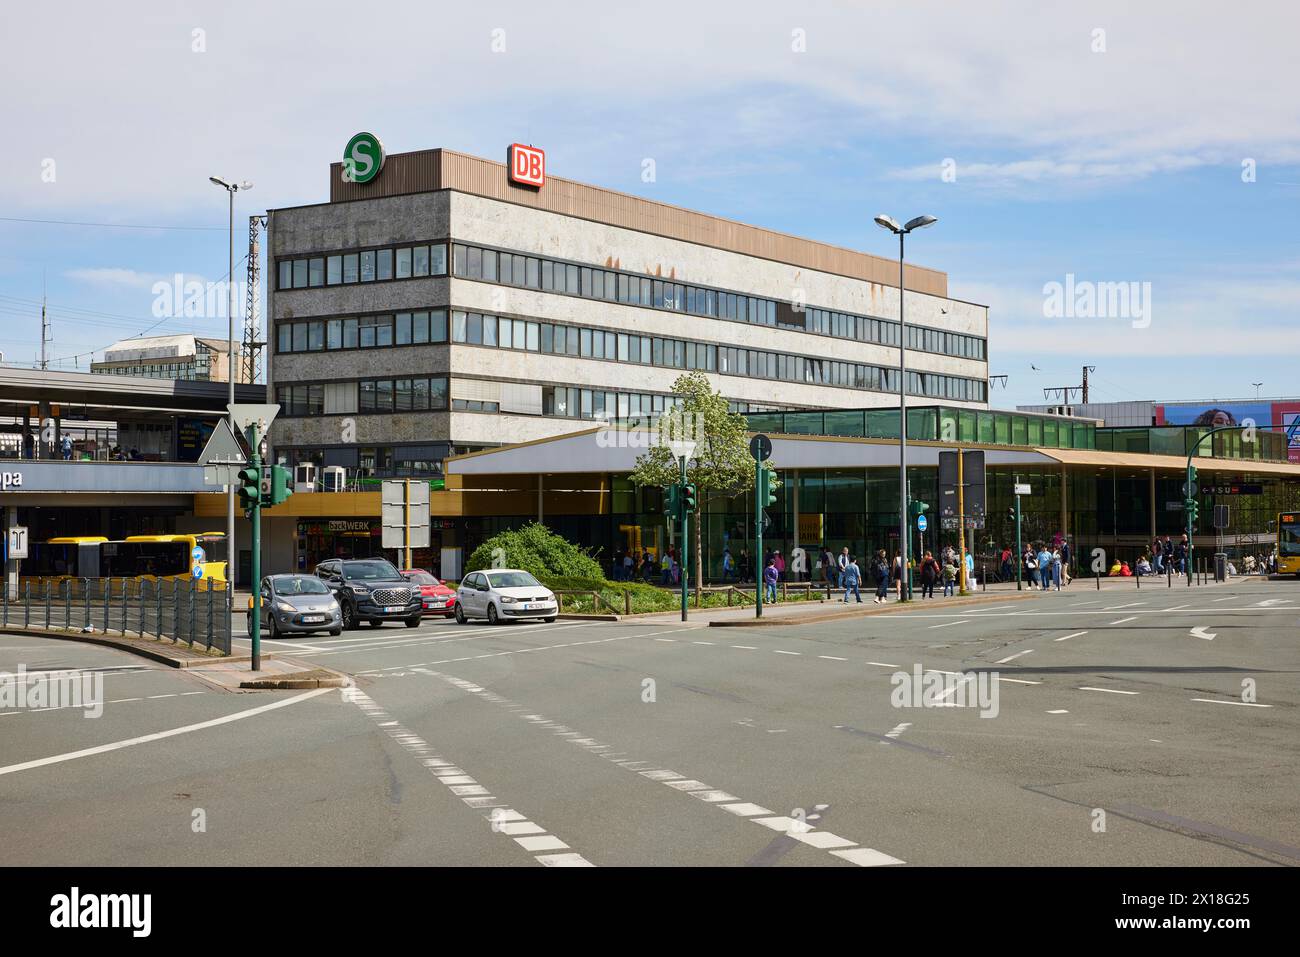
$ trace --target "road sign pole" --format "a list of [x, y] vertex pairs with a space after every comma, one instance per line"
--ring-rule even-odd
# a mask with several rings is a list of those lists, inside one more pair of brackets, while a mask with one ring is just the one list
[[1021, 525], [1021, 499], [1018, 489], [1020, 476], [1016, 475], [1015, 480], [1017, 491], [1015, 498], [1016, 553], [1015, 558], [1017, 570], [1017, 590], [1021, 591], [1023, 587], [1022, 581], [1024, 564]]
[[689, 564], [689, 514], [686, 506], [687, 458], [684, 454], [680, 459], [680, 482], [681, 494], [679, 498], [679, 507], [681, 527], [681, 560], [679, 564], [680, 568], [681, 608], [681, 619], [684, 623], [688, 618]]
[[408, 477], [404, 483], [404, 527], [403, 531], [404, 541], [404, 560], [406, 569], [413, 569], [411, 543], [411, 512], [410, 508], [411, 490], [411, 481]]

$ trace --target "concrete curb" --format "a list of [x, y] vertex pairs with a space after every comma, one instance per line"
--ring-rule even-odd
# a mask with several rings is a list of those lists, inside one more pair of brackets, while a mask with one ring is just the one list
[[[599, 621], [616, 622], [627, 616], [622, 616], [614, 614], [591, 614], [569, 613], [563, 613], [556, 615], [557, 619], [583, 621]], [[639, 617], [636, 614], [629, 617]]]
[[877, 615], [913, 610], [919, 607], [934, 607], [945, 608], [982, 605], [1011, 600], [1024, 601], [1035, 597], [1035, 592], [996, 596], [953, 598], [933, 606], [923, 605], [919, 598], [901, 605], [896, 602], [889, 605], [804, 615], [784, 615], [771, 618], [720, 620], [708, 622], [710, 627], [767, 627], [794, 626], [811, 623], [869, 617]]
[[351, 687], [354, 682], [346, 675], [337, 674], [333, 676], [311, 677], [301, 677], [289, 675], [272, 678], [250, 679], [239, 684], [239, 689], [256, 690], [292, 690]]
[[12, 627], [0, 629], [0, 634], [6, 634], [66, 640], [108, 647], [127, 652], [178, 669], [201, 667], [215, 662], [232, 663], [251, 661], [251, 656], [203, 655], [199, 657], [183, 658], [170, 655], [161, 649], [167, 647], [160, 642], [161, 648], [157, 650], [133, 644], [129, 641], [88, 633], [16, 628]]

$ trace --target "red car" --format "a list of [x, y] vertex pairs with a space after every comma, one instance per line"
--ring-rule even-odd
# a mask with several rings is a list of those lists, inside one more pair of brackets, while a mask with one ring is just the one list
[[419, 569], [409, 569], [400, 571], [401, 576], [418, 587], [421, 595], [423, 615], [448, 617], [453, 616], [456, 602], [456, 592], [442, 583], [429, 572]]

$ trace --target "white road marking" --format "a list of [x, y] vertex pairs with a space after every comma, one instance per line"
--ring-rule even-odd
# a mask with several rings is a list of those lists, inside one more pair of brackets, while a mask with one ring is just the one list
[[1109, 624], [1111, 625], [1116, 625], [1129, 622], [1135, 620], [1137, 616], [1129, 617], [1114, 621]]
[[1062, 709], [1048, 710], [1046, 713], [1051, 714], [1069, 714], [1068, 710]]
[[[886, 737], [892, 739], [897, 739], [907, 728], [911, 727], [911, 723], [907, 723], [906, 722], [898, 725], [889, 732], [887, 732]], [[884, 744], [888, 742], [882, 741], [881, 744]]]
[[[512, 808], [499, 811], [504, 805], [460, 768], [433, 753], [434, 749], [422, 738], [391, 719], [385, 709], [358, 688], [343, 688], [343, 700], [354, 704], [380, 727], [406, 751], [420, 760], [422, 765], [467, 806], [479, 809], [491, 809], [484, 817], [490, 822], [494, 831], [508, 835], [525, 850], [535, 854], [534, 859], [543, 865], [594, 866], [579, 854], [565, 855], [566, 861], [549, 860], [536, 856], [536, 852], [569, 849], [568, 845]], [[468, 682], [459, 682], [466, 689], [484, 690]]]
[[825, 655], [819, 655], [818, 657], [822, 659], [828, 660], [843, 661], [847, 661], [847, 658]]
[[756, 646], [731, 645], [731, 647], [735, 649], [746, 650], [757, 650]]
[[1210, 633], [1205, 630], [1206, 626], [1199, 625], [1190, 630], [1190, 635], [1207, 640], [1212, 640], [1216, 637], [1217, 633]]
[[1200, 702], [1220, 704], [1243, 706], [1263, 708], [1271, 708], [1273, 705], [1232, 700], [1197, 698], [1192, 698], [1191, 700]]
[[[727, 810], [739, 817], [750, 819], [766, 816], [765, 826], [772, 827], [773, 812], [759, 805], [743, 801], [728, 793], [717, 789], [668, 769], [640, 769], [646, 762], [618, 760], [616, 764], [624, 768], [638, 770], [640, 775]], [[856, 842], [846, 840], [828, 832], [815, 832], [811, 825], [798, 821], [798, 835], [791, 827], [786, 833], [801, 840], [800, 834], [815, 833], [821, 835], [802, 842], [821, 849], [849, 848], [829, 851], [861, 866], [874, 866], [882, 864], [900, 864], [905, 862], [873, 849], [853, 846]], [[472, 682], [436, 672], [426, 672], [465, 691], [509, 709], [514, 707], [513, 702]], [[537, 713], [521, 717], [533, 724], [543, 717]], [[781, 818], [782, 823], [796, 824], [791, 818]], [[769, 729], [769, 733], [781, 733], [786, 729]], [[816, 805], [815, 810], [824, 810], [827, 805]], [[812, 816], [819, 820], [820, 814]]]
[[1140, 606], [1146, 604], [1146, 602], [1141, 601], [1135, 602], [1113, 606], [1108, 606], [1102, 609], [1102, 611], [1108, 611], [1119, 610], [1127, 608]]
[[786, 651], [778, 649], [774, 649], [774, 653], [793, 656], [800, 656], [803, 654], [799, 652]]
[[1087, 631], [1079, 631], [1053, 640], [1059, 642], [1071, 639], [1072, 638], [1079, 637], [1088, 633]]
[[1032, 653], [1034, 649], [1027, 649], [1004, 658], [994, 663], [997, 664], [1005, 664], [1019, 657]]
[[1168, 612], [1184, 609], [1188, 607], [1186, 604], [1181, 604], [1183, 605], [1173, 606], [1162, 610]]
[[870, 665], [887, 668], [896, 669], [901, 668], [898, 665], [878, 662], [868, 661], [864, 662]]
[[1138, 695], [1140, 692], [1087, 686], [1081, 686], [1077, 690], [1093, 691], [1111, 693], [1125, 695]]
[[1010, 678], [998, 675], [997, 680], [1001, 682], [1007, 682], [1024, 684], [1029, 685], [1038, 685], [1043, 683], [1042, 681], [1038, 681]]
[[715, 644], [714, 642], [696, 640], [691, 643], [699, 645], [709, 645], [711, 646]]
[[959, 620], [928, 626], [930, 630], [947, 627], [951, 625], [957, 625], [967, 623], [973, 619], [964, 618]]
[[1212, 599], [1212, 603], [1216, 603], [1231, 600], [1239, 596], [1228, 596], [1222, 598]]
[[333, 689], [324, 688], [312, 690], [290, 698], [279, 700], [250, 709], [206, 721], [71, 752], [20, 763], [0, 768], [0, 776], [109, 752], [226, 724], [285, 707], [325, 694]]

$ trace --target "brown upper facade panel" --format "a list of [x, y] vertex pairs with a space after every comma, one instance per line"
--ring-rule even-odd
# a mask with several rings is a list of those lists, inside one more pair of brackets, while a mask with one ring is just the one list
[[[432, 149], [387, 156], [382, 173], [367, 183], [343, 182], [341, 162], [330, 164], [330, 203], [345, 202], [449, 189], [565, 215], [883, 285], [897, 285], [897, 260], [871, 255], [549, 175], [542, 189], [519, 186], [509, 181], [506, 164], [444, 149]], [[947, 273], [907, 264], [905, 281], [909, 290], [947, 298]]]

